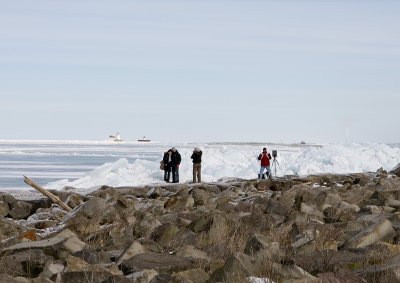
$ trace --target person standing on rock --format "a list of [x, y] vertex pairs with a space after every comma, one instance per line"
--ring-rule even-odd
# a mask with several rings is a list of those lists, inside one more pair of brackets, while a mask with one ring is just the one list
[[173, 183], [179, 183], [179, 166], [181, 162], [181, 156], [180, 154], [174, 146], [172, 149], [171, 159], [171, 163], [172, 175]]
[[172, 155], [172, 149], [169, 149], [168, 151], [164, 153], [163, 159], [164, 167], [164, 181], [168, 183], [170, 182], [171, 167]]
[[260, 159], [260, 169], [258, 177], [258, 179], [262, 179], [264, 173], [264, 169], [266, 169], [267, 177], [271, 177], [270, 160], [271, 158], [272, 160], [271, 154], [267, 152], [267, 148], [264, 147], [262, 153], [259, 154], [258, 159], [259, 161]]
[[193, 152], [191, 156], [191, 157], [193, 164], [193, 183], [196, 183], [196, 177], [197, 175], [197, 180], [200, 184], [201, 180], [201, 164], [202, 152], [199, 147], [196, 147]]

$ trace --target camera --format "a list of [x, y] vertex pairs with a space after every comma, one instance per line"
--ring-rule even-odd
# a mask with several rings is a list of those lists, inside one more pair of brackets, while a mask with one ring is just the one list
[[272, 154], [273, 158], [276, 158], [277, 156], [277, 150], [272, 150]]

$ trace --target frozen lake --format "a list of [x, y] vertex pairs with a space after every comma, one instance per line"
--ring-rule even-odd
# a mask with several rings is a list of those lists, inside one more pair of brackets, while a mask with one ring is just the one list
[[278, 158], [277, 175], [304, 175], [316, 173], [345, 173], [375, 171], [380, 167], [389, 170], [400, 162], [400, 147], [381, 144], [353, 145], [340, 145], [336, 144], [320, 145], [245, 143], [176, 143], [172, 144], [164, 143], [151, 143], [95, 141], [16, 141], [2, 140], [0, 144], [0, 189], [4, 190], [23, 189], [30, 189], [23, 181], [23, 175], [30, 177], [39, 184], [60, 190], [65, 185], [88, 187], [104, 184], [115, 185], [139, 185], [162, 182], [162, 173], [159, 169], [159, 162], [162, 158], [163, 152], [174, 145], [182, 155], [182, 163], [180, 168], [181, 182], [190, 181], [192, 168], [190, 156], [194, 147], [200, 146], [203, 151], [203, 162], [202, 166], [203, 180], [207, 182], [214, 181], [226, 177], [233, 177], [249, 179], [256, 178], [259, 164], [256, 158], [263, 146], [267, 146], [269, 151], [278, 150]]

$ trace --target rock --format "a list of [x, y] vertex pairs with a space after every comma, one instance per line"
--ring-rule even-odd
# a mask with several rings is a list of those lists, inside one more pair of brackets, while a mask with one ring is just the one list
[[7, 216], [9, 213], [10, 212], [9, 205], [3, 201], [0, 201], [0, 216], [3, 217]]
[[340, 271], [336, 272], [332, 272], [322, 273], [317, 274], [317, 277], [321, 279], [323, 283], [367, 283], [367, 280], [359, 276], [355, 275], [348, 271]]
[[316, 283], [322, 283], [320, 278], [315, 277], [313, 276], [300, 267], [295, 265], [282, 265], [275, 264], [273, 267], [274, 275], [282, 279], [278, 282], [289, 283], [296, 282], [301, 283], [299, 282]]
[[[390, 275], [392, 281], [398, 280], [400, 248], [400, 178], [380, 173], [339, 175], [328, 174], [299, 178], [260, 181], [256, 180], [237, 180], [211, 184], [156, 185], [141, 187], [103, 188], [86, 196], [80, 196], [67, 191], [58, 195], [75, 207], [71, 212], [67, 212], [48, 202], [18, 200], [0, 192], [0, 248], [2, 252], [0, 274], [11, 270], [14, 276], [25, 276], [30, 283], [71, 282], [132, 282], [140, 283], [159, 282], [247, 282], [252, 278], [267, 278], [279, 282], [365, 282], [364, 278], [370, 281], [387, 279], [384, 274]], [[22, 201], [32, 205], [31, 212], [27, 219], [12, 220], [1, 217], [2, 206], [6, 215], [8, 207], [20, 205]]]
[[[32, 283], [32, 280], [27, 278], [20, 277], [13, 277], [7, 274], [0, 274], [0, 282], [15, 283]], [[13, 275], [15, 276], [15, 274]]]
[[41, 278], [47, 278], [49, 279], [55, 275], [63, 272], [65, 268], [63, 262], [59, 261], [47, 261], [45, 265], [42, 272], [40, 273], [38, 277]]
[[150, 236], [150, 239], [154, 240], [157, 243], [162, 247], [166, 247], [170, 245], [175, 239], [180, 231], [180, 230], [176, 225], [169, 223], [165, 224], [163, 224], [159, 226], [154, 230]]
[[172, 281], [172, 276], [168, 274], [164, 274], [166, 273], [162, 274], [158, 274], [152, 278], [149, 282], [150, 283], [167, 283]]
[[186, 258], [178, 256], [168, 254], [160, 253], [149, 252], [136, 255], [128, 260], [124, 261], [123, 265], [135, 269], [133, 270], [153, 269], [161, 273], [164, 272], [177, 272], [193, 268], [194, 264], [193, 260]]
[[190, 223], [189, 227], [193, 232], [198, 233], [202, 231], [208, 231], [213, 221], [213, 217], [215, 217], [211, 214], [208, 215], [203, 215], [199, 216], [196, 220], [194, 220]]
[[354, 212], [358, 212], [360, 211], [360, 207], [358, 205], [354, 204], [350, 204], [345, 201], [340, 201], [342, 202], [337, 203], [337, 207], [338, 209], [344, 211], [342, 210], [346, 210]]
[[372, 278], [376, 281], [373, 282], [400, 282], [400, 272], [399, 274], [400, 266], [400, 254], [399, 254], [386, 260], [379, 264], [373, 265], [357, 270], [359, 275], [368, 278]]
[[10, 210], [9, 215], [14, 219], [22, 219], [27, 218], [31, 213], [33, 205], [29, 203], [24, 201], [16, 201], [11, 204], [10, 205]]
[[66, 241], [62, 242], [61, 247], [68, 251], [70, 254], [75, 253], [84, 249], [88, 247], [88, 244], [87, 244], [79, 239], [76, 234], [71, 231], [67, 229], [54, 236], [55, 240], [57, 238], [66, 239], [64, 240]]
[[49, 261], [53, 261], [53, 257], [45, 254], [42, 249], [33, 249], [29, 250], [21, 251], [16, 251], [11, 254], [6, 256], [1, 256], [2, 264], [0, 268], [2, 272], [6, 272], [15, 276], [34, 277], [38, 276], [42, 272], [44, 264]]
[[135, 272], [125, 276], [129, 279], [132, 281], [130, 282], [141, 283], [147, 283], [154, 278], [154, 277], [159, 274], [154, 270], [146, 269], [144, 270]]
[[400, 177], [400, 163], [392, 169], [392, 170], [388, 173], [393, 174], [397, 176]]
[[211, 194], [208, 192], [199, 188], [195, 187], [191, 192], [192, 195], [194, 200], [194, 205], [196, 206], [200, 206], [204, 205], [208, 203], [210, 198], [211, 198]]
[[356, 248], [365, 247], [370, 245], [378, 241], [383, 240], [391, 240], [397, 234], [394, 230], [390, 221], [386, 219], [375, 224], [367, 228], [360, 232], [344, 245], [348, 248]]
[[208, 184], [201, 184], [198, 188], [207, 192], [211, 194], [220, 194], [222, 190], [221, 189], [221, 188], [216, 185]]
[[[24, 231], [24, 227], [21, 226], [17, 224], [10, 220], [3, 217], [0, 217], [0, 241], [8, 239], [14, 237], [18, 237]], [[26, 227], [25, 230], [27, 230]]]
[[[101, 279], [104, 276], [99, 274], [105, 273], [106, 277], [110, 277], [112, 275], [122, 275], [122, 273], [114, 263], [114, 265], [110, 265], [107, 267], [103, 265], [94, 265], [90, 264], [83, 260], [83, 259], [72, 256], [67, 256], [66, 261], [67, 265], [65, 269], [65, 273], [76, 273], [87, 272], [98, 273]], [[96, 282], [96, 280], [93, 281]]]
[[192, 259], [195, 260], [202, 260], [208, 262], [210, 261], [210, 257], [207, 254], [207, 253], [201, 250], [196, 249], [193, 245], [183, 245], [176, 253], [176, 255], [179, 256]]
[[385, 204], [390, 207], [396, 208], [396, 209], [400, 208], [400, 200], [394, 199], [390, 199], [386, 201]]
[[319, 233], [318, 230], [307, 230], [302, 234], [297, 236], [295, 240], [292, 244], [291, 246], [294, 248], [298, 248], [315, 240]]
[[98, 217], [103, 213], [105, 213], [107, 209], [110, 205], [108, 205], [104, 199], [93, 197], [95, 198], [91, 198], [80, 207], [77, 209], [76, 213], [83, 216], [87, 218], [91, 218]]
[[116, 262], [117, 265], [119, 265], [126, 260], [128, 260], [136, 255], [147, 252], [148, 250], [137, 241], [134, 241], [128, 248], [123, 251], [123, 252], [119, 257]]
[[147, 250], [152, 251], [150, 252], [162, 253], [162, 248], [159, 244], [154, 241], [150, 239], [148, 239], [142, 238], [138, 240], [140, 244], [144, 246]]
[[176, 273], [173, 274], [171, 283], [180, 283], [184, 282], [199, 283], [206, 283], [209, 278], [208, 274], [203, 270], [201, 269], [191, 269], [189, 270], [188, 270]]
[[317, 250], [306, 255], [298, 255], [294, 258], [295, 264], [306, 270], [311, 273], [328, 271], [329, 270], [339, 269], [343, 266], [347, 270], [349, 266], [358, 266], [362, 264], [367, 258], [367, 256], [359, 253], [358, 251], [356, 252], [343, 251], [329, 250], [321, 251], [323, 250]]
[[216, 270], [212, 273], [210, 277], [209, 282], [232, 282], [232, 279], [236, 277], [242, 277], [242, 276], [246, 277], [250, 276], [254, 268], [251, 257], [243, 253], [237, 253], [230, 256], [226, 261], [224, 266]]
[[72, 208], [78, 207], [84, 203], [83, 199], [84, 197], [74, 193], [70, 195], [66, 198], [65, 204]]
[[105, 253], [94, 251], [96, 250], [90, 249], [83, 249], [79, 251], [72, 254], [72, 256], [77, 257], [82, 259], [88, 263], [91, 264], [109, 263], [112, 261], [109, 261], [107, 256]]
[[17, 244], [4, 249], [4, 251], [12, 251], [26, 249], [31, 249], [42, 248], [53, 247], [62, 243], [67, 239], [64, 238], [49, 238], [51, 239], [47, 239], [38, 241], [32, 241], [20, 243]]
[[0, 192], [0, 201], [1, 201], [9, 205], [17, 201], [15, 197], [9, 194], [3, 193], [5, 192]]
[[269, 241], [266, 237], [258, 234], [254, 234], [250, 239], [246, 245], [244, 252], [248, 255], [253, 255], [257, 253], [261, 250], [263, 250], [271, 248], [279, 250], [279, 244], [275, 242], [271, 243]]
[[134, 225], [133, 229], [134, 235], [138, 238], [147, 237], [145, 236], [150, 236], [157, 227], [162, 225], [159, 220], [154, 217], [153, 215], [147, 215], [146, 217], [141, 215], [140, 218], [137, 219], [137, 223]]
[[289, 206], [284, 202], [277, 200], [271, 198], [269, 201], [267, 206], [264, 212], [268, 214], [275, 214], [287, 217], [288, 216], [290, 215], [292, 211], [291, 206]]
[[176, 195], [172, 195], [174, 196], [169, 197], [167, 201], [164, 204], [164, 208], [169, 208], [174, 205], [175, 205], [178, 200], [178, 196]]

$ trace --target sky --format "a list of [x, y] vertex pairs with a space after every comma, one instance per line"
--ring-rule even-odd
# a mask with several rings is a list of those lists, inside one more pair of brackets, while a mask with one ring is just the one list
[[0, 139], [46, 139], [103, 140], [118, 131], [124, 140], [135, 140], [144, 136], [156, 141], [198, 141], [311, 142], [334, 143], [361, 142], [400, 142], [400, 126], [398, 112], [400, 101], [400, 1], [337, 0], [333, 1], [289, 0], [212, 0], [193, 1], [189, 0], [145, 1], [124, 0], [12, 1], [0, 0]]

